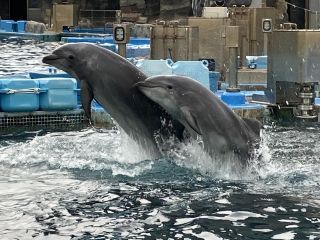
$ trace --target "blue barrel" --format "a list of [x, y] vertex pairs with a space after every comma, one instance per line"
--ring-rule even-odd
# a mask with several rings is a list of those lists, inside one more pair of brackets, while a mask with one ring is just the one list
[[216, 92], [218, 89], [218, 81], [219, 81], [221, 76], [220, 72], [213, 71], [209, 71], [209, 77], [210, 89], [212, 92]]
[[202, 84], [209, 89], [210, 89], [209, 77], [208, 62], [205, 60], [201, 61], [179, 61], [175, 63], [172, 65], [173, 73], [173, 74], [177, 75], [186, 76], [198, 81]]
[[40, 109], [45, 111], [62, 110], [71, 110], [77, 108], [77, 81], [72, 78], [42, 78], [38, 80], [41, 91], [40, 96]]
[[2, 111], [9, 112], [24, 112], [35, 111], [39, 109], [39, 84], [37, 80], [27, 79], [1, 79], [0, 98], [0, 106]]
[[143, 60], [139, 60], [136, 64], [136, 66], [142, 70], [148, 77], [152, 76], [161, 75], [171, 75], [173, 74], [172, 67], [173, 62], [171, 59], [163, 60], [147, 60], [141, 59]]
[[18, 32], [25, 32], [25, 28], [26, 24], [27, 21], [23, 20], [19, 21], [17, 21]]

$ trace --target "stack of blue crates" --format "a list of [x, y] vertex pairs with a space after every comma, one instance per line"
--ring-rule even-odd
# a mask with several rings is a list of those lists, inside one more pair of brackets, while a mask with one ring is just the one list
[[29, 79], [1, 79], [0, 82], [0, 97], [0, 106], [2, 111], [7, 112], [17, 112], [34, 111], [38, 110], [39, 106], [39, 83], [37, 80]]
[[12, 20], [0, 20], [0, 31], [9, 32], [25, 32], [25, 26], [27, 21], [18, 21], [16, 22]]
[[0, 110], [6, 112], [28, 112], [40, 110], [49, 111], [71, 110], [77, 108], [77, 81], [72, 78], [43, 78], [39, 79], [0, 79]]
[[185, 76], [193, 79], [199, 82], [207, 88], [214, 92], [217, 91], [218, 85], [218, 81], [220, 78], [220, 72], [209, 72], [208, 65], [208, 61], [204, 60], [200, 61], [179, 61], [174, 63], [170, 58], [166, 60], [140, 60], [136, 62], [136, 66], [140, 68], [148, 77], [158, 75], [176, 75]]
[[66, 110], [75, 109], [77, 106], [77, 81], [72, 78], [56, 79], [58, 78], [43, 78], [38, 80], [39, 82], [39, 86], [41, 91], [39, 101], [39, 106], [40, 110], [48, 111], [57, 110]]

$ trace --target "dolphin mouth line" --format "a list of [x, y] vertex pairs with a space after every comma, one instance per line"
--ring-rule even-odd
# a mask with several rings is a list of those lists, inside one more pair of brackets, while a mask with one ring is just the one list
[[54, 61], [60, 59], [60, 57], [54, 54], [50, 54], [52, 55], [45, 56], [42, 60], [43, 63], [46, 63]]
[[143, 88], [153, 88], [162, 87], [159, 85], [153, 84], [143, 81], [139, 82], [138, 82], [133, 85], [134, 87]]

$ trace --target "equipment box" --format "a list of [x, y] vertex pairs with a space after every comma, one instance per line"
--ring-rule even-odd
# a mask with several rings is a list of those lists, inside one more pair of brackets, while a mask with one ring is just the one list
[[38, 110], [39, 106], [39, 85], [37, 80], [27, 79], [0, 79], [0, 107], [2, 111], [7, 112], [19, 112], [34, 111]]
[[41, 91], [40, 96], [40, 110], [46, 110], [50, 111], [55, 110], [69, 110], [77, 108], [77, 81], [72, 78], [42, 78], [38, 80]]

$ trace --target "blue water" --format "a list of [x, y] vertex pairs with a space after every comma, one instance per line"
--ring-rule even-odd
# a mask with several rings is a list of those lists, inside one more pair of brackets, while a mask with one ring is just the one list
[[[116, 129], [94, 128], [76, 129], [61, 131], [47, 129], [4, 131], [0, 132], [0, 239], [214, 239], [320, 239], [320, 124], [303, 124], [288, 126], [270, 123], [265, 125], [259, 150], [247, 169], [237, 171], [233, 164], [221, 158], [213, 162], [204, 155], [196, 143], [189, 143], [173, 149], [169, 157], [155, 160], [148, 159], [147, 155], [126, 136]], [[13, 43], [0, 45], [1, 63], [0, 75], [18, 72], [20, 64], [23, 69], [41, 67], [41, 56], [52, 50], [58, 44]], [[20, 54], [28, 54], [25, 59], [18, 61]]]

